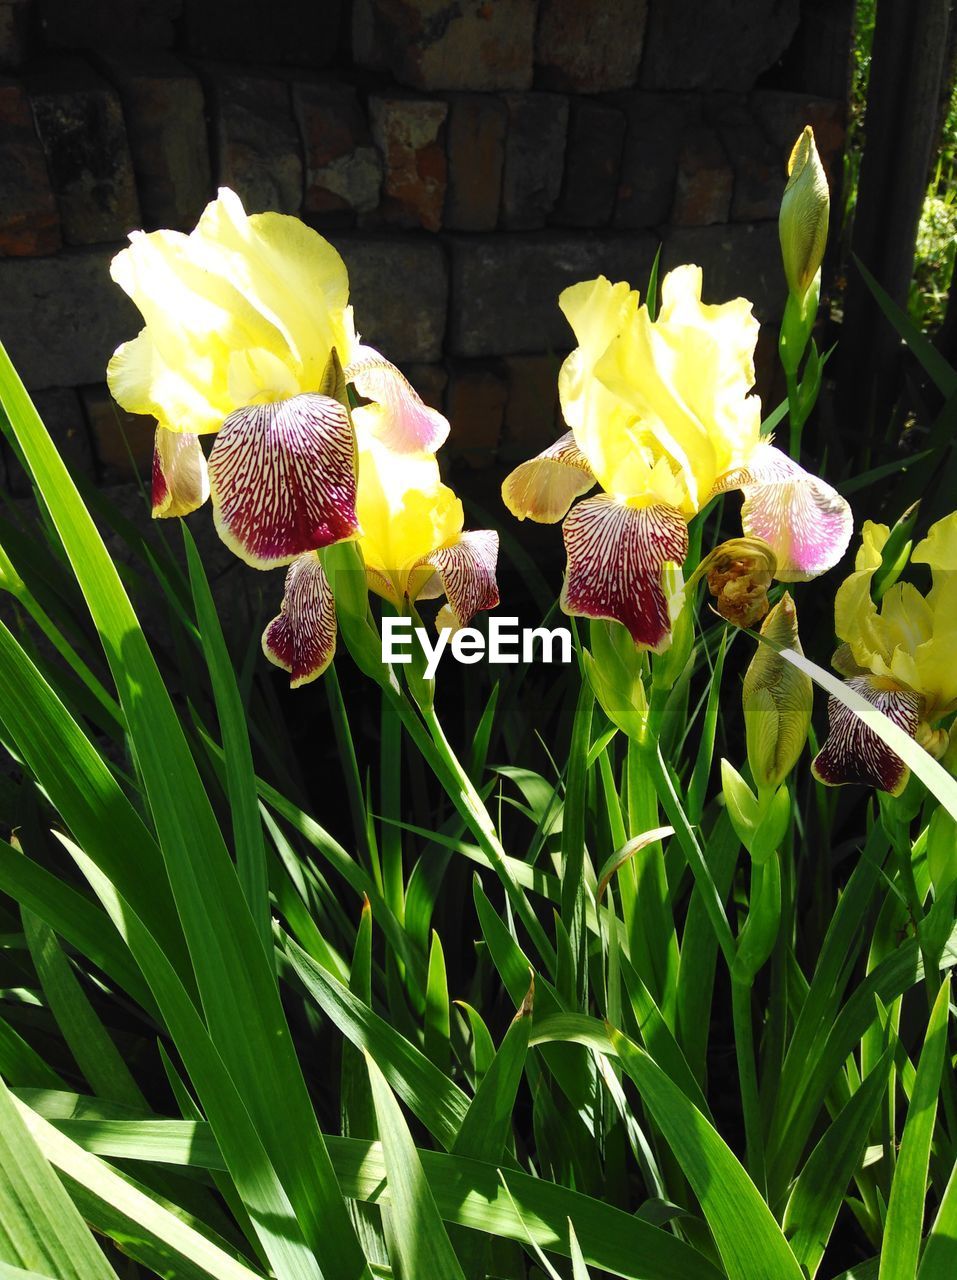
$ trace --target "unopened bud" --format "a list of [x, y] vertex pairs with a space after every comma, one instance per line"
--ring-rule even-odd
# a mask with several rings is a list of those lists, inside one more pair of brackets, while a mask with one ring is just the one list
[[789, 178], [782, 201], [779, 216], [779, 233], [785, 272], [791, 294], [802, 302], [820, 268], [826, 247], [829, 211], [829, 191], [826, 176], [816, 147], [812, 128], [807, 125], [795, 144], [788, 162]]
[[777, 788], [785, 779], [798, 760], [808, 735], [813, 701], [813, 687], [810, 678], [782, 657], [779, 650], [785, 648], [802, 653], [799, 639], [796, 608], [790, 594], [786, 592], [762, 623], [761, 634], [771, 643], [759, 645], [744, 678], [742, 697], [746, 731], [748, 759], [758, 792]]

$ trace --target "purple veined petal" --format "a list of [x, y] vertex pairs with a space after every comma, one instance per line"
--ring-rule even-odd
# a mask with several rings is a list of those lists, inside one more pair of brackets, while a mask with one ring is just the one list
[[573, 501], [594, 486], [595, 478], [585, 457], [576, 444], [573, 432], [569, 431], [540, 454], [522, 463], [508, 475], [502, 486], [502, 498], [509, 511], [520, 520], [528, 518], [539, 523], [556, 523], [566, 515]]
[[561, 599], [562, 608], [570, 615], [621, 621], [638, 646], [660, 653], [669, 644], [671, 624], [667, 597], [662, 587], [662, 572], [665, 561], [682, 564], [689, 550], [686, 520], [676, 509], [660, 504], [639, 508], [627, 506], [602, 493], [579, 503], [564, 520], [563, 533], [567, 554], [567, 567]]
[[746, 464], [727, 473], [716, 483], [713, 493], [739, 489], [743, 491], [742, 526], [747, 535], [757, 537], [770, 545], [777, 558], [777, 579], [781, 581], [801, 581], [813, 578], [833, 567], [846, 552], [853, 530], [853, 517], [849, 504], [832, 486], [805, 470], [774, 446], [762, 442]]
[[356, 357], [344, 371], [346, 380], [354, 385], [359, 394], [375, 403], [355, 411], [385, 445], [397, 453], [436, 452], [447, 439], [450, 428], [448, 420], [439, 412], [424, 403], [419, 395], [398, 368], [373, 348], [362, 345], [355, 350]]
[[151, 488], [152, 518], [181, 517], [195, 511], [206, 502], [210, 491], [207, 464], [198, 436], [194, 434], [175, 432], [157, 425], [154, 441]]
[[336, 616], [334, 598], [328, 579], [315, 552], [309, 552], [293, 561], [287, 571], [280, 614], [267, 625], [262, 638], [263, 652], [270, 661], [290, 673], [290, 686], [294, 688], [313, 680], [324, 672], [334, 657], [336, 642]]
[[248, 406], [228, 416], [218, 434], [209, 459], [209, 478], [217, 530], [230, 549], [252, 567], [265, 569], [289, 564], [298, 556], [357, 535], [355, 438], [346, 410], [334, 399], [309, 392], [274, 403]]
[[[837, 698], [830, 697], [828, 701], [829, 733], [821, 749], [812, 762], [812, 772], [817, 779], [827, 785], [857, 784], [875, 788], [897, 795], [905, 788], [910, 770], [875, 732]], [[851, 677], [846, 683], [911, 736], [915, 737], [920, 719], [921, 697], [917, 693], [894, 685], [884, 678], [867, 675]]]
[[499, 602], [496, 572], [499, 544], [499, 534], [488, 529], [461, 533], [455, 541], [431, 553], [419, 563], [423, 566], [431, 566], [439, 578], [451, 612], [459, 626], [467, 626], [477, 612], [494, 608]]

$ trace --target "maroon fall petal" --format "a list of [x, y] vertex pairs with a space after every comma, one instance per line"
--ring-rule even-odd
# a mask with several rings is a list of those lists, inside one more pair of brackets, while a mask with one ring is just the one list
[[296, 687], [315, 679], [324, 672], [334, 657], [336, 640], [336, 616], [334, 598], [329, 582], [317, 555], [312, 551], [298, 558], [289, 566], [279, 615], [270, 622], [263, 633], [262, 645], [266, 658], [291, 674], [290, 686]]
[[338, 401], [324, 395], [308, 393], [273, 403], [245, 407], [228, 416], [218, 434], [209, 459], [209, 478], [217, 530], [230, 549], [251, 566], [263, 569], [289, 564], [298, 556], [357, 535], [355, 437], [346, 411]]
[[[825, 785], [856, 784], [879, 789], [896, 796], [905, 788], [910, 771], [897, 754], [844, 703], [832, 696], [828, 701], [829, 733], [821, 749], [812, 762], [812, 773]], [[889, 681], [869, 675], [849, 678], [846, 683], [913, 738], [916, 734], [920, 718], [921, 698], [915, 692], [892, 685]]]
[[670, 614], [661, 580], [664, 562], [683, 563], [688, 549], [687, 525], [679, 510], [660, 504], [634, 509], [604, 494], [581, 501], [564, 520], [563, 533], [567, 554], [567, 566], [561, 601], [562, 607], [569, 615], [617, 620], [626, 626], [638, 646], [660, 652], [670, 643]]

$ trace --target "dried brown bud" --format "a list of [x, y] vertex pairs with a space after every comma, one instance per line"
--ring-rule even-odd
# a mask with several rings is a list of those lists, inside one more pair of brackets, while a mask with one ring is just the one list
[[744, 536], [721, 543], [701, 561], [688, 580], [687, 588], [691, 589], [701, 577], [705, 577], [717, 610], [727, 620], [738, 627], [752, 627], [764, 617], [768, 610], [767, 594], [777, 569], [776, 557], [771, 547], [758, 538]]

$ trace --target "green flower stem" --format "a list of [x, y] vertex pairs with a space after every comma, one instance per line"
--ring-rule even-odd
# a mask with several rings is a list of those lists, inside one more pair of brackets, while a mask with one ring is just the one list
[[[673, 1023], [679, 959], [679, 954], [673, 916], [669, 902], [669, 888], [661, 843], [655, 842], [640, 850], [629, 860], [635, 887], [633, 917], [628, 923], [629, 947], [633, 964], [669, 1021]], [[643, 740], [629, 739], [626, 763], [629, 837], [634, 838], [659, 826], [659, 802], [650, 761], [658, 753], [657, 740], [647, 731]]]
[[[436, 759], [441, 769], [435, 771], [457, 809], [468, 822], [481, 847], [494, 867], [514, 911], [525, 927], [550, 973], [555, 973], [556, 954], [522, 887], [514, 878], [506, 863], [506, 856], [494, 824], [481, 798], [445, 736], [433, 706], [420, 708], [422, 717], [431, 739], [429, 746], [435, 750], [424, 754], [429, 761]], [[412, 712], [412, 707], [403, 699], [399, 699], [406, 712]], [[416, 737], [404, 715], [400, 712], [411, 736]], [[421, 731], [421, 724], [413, 714], [413, 720]]]
[[703, 851], [672, 782], [659, 750], [655, 747], [647, 752], [645, 760], [660, 802], [670, 824], [674, 827], [676, 836], [702, 896], [702, 903], [712, 925], [720, 949], [730, 972], [733, 968], [736, 954], [735, 942], [722, 900], [710, 871]]
[[383, 891], [382, 872], [372, 842], [369, 837], [368, 820], [362, 783], [347, 711], [335, 667], [333, 662], [329, 667], [324, 682], [339, 756], [342, 763], [350, 812], [356, 839], [363, 857], [373, 876], [377, 889]]
[[796, 371], [785, 369], [790, 429], [789, 451], [792, 459], [799, 462], [801, 450], [801, 441], [804, 423], [804, 417], [800, 406], [799, 387]]

